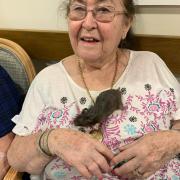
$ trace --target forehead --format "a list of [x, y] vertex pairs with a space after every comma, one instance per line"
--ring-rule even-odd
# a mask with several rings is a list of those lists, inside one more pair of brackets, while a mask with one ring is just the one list
[[71, 2], [77, 2], [85, 4], [91, 3], [96, 4], [102, 3], [115, 4], [119, 3], [120, 5], [119, 1], [120, 3], [120, 0], [71, 0]]

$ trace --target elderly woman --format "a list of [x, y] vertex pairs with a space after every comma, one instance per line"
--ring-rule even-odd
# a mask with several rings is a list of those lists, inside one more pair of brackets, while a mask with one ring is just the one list
[[[149, 52], [137, 52], [124, 48], [124, 42], [131, 26], [134, 14], [133, 0], [71, 0], [68, 5], [67, 12], [68, 17], [69, 35], [74, 54], [53, 65], [46, 68], [37, 75], [30, 88], [25, 100], [21, 113], [12, 120], [17, 124], [12, 131], [17, 134], [8, 152], [8, 159], [10, 164], [19, 171], [26, 171], [32, 174], [39, 174], [42, 179], [59, 179], [63, 180], [96, 178], [105, 180], [130, 179], [180, 179], [180, 162], [176, 156], [180, 151], [180, 85], [164, 63], [156, 54]], [[109, 89], [120, 89], [123, 108], [116, 109], [113, 113], [98, 123], [83, 127], [76, 126], [74, 120], [80, 113], [96, 103], [96, 97], [102, 92]]]

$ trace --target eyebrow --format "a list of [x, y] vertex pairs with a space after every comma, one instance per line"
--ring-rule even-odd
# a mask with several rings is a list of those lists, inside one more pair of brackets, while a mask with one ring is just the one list
[[[113, 0], [96, 0], [95, 4], [96, 3], [97, 4], [105, 2], [110, 2], [114, 4]], [[86, 4], [86, 0], [72, 0], [72, 4], [74, 2], [80, 2], [78, 3]]]
[[96, 3], [109, 2], [113, 3], [114, 4], [113, 0], [97, 0]]

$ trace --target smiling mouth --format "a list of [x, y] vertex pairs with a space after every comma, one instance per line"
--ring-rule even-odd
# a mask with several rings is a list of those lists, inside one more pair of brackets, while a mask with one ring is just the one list
[[98, 42], [99, 42], [99, 40], [95, 38], [89, 37], [83, 37], [79, 39], [82, 41], [91, 43]]

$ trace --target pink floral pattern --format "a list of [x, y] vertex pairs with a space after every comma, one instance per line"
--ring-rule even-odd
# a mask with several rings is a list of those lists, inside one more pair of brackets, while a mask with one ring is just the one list
[[[107, 145], [112, 151], [116, 151], [118, 147], [131, 142], [135, 139], [144, 135], [144, 134], [163, 129], [169, 129], [170, 125], [171, 115], [177, 111], [176, 102], [174, 92], [170, 89], [161, 90], [157, 93], [154, 93], [150, 88], [146, 89], [144, 96], [143, 94], [132, 95], [127, 93], [123, 95], [123, 99], [124, 109], [123, 111], [120, 110], [116, 111], [105, 120], [102, 122], [101, 126], [103, 134], [103, 143]], [[37, 124], [34, 132], [36, 132], [43, 129], [43, 130], [53, 128], [71, 128], [73, 125], [73, 119], [76, 115], [80, 113], [80, 107], [76, 107], [76, 102], [71, 102], [73, 103], [64, 105], [61, 104], [59, 108], [55, 107], [44, 107], [44, 108], [38, 118]], [[72, 167], [57, 157], [49, 163], [46, 169], [46, 173], [48, 174], [48, 178], [53, 179], [62, 179], [83, 180], [79, 173]], [[176, 159], [172, 159], [169, 163], [160, 170], [153, 175], [147, 180], [153, 180], [164, 179], [175, 180], [178, 176], [180, 180], [180, 161]], [[118, 179], [118, 178], [110, 174], [109, 175], [105, 174], [104, 179], [110, 180], [114, 180]], [[70, 113], [72, 108], [76, 109], [75, 114]]]

